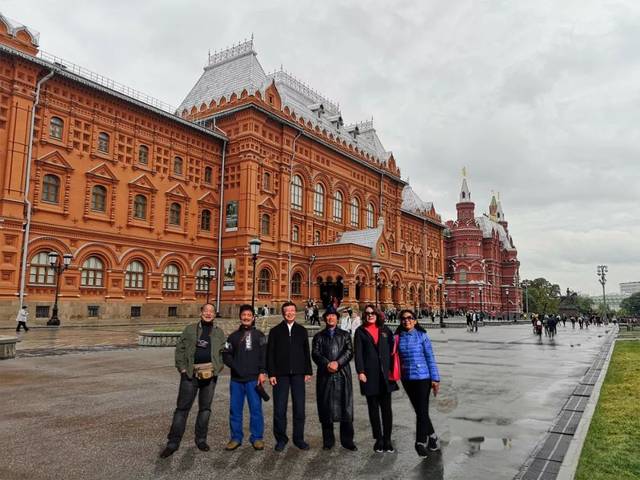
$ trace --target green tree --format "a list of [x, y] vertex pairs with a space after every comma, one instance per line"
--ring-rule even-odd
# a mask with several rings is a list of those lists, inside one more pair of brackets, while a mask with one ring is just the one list
[[640, 315], [640, 293], [636, 293], [625, 299], [621, 302], [621, 309], [629, 315], [636, 316]]
[[538, 278], [534, 280], [522, 280], [523, 287], [526, 287], [526, 295], [528, 295], [529, 312], [541, 314], [557, 314], [559, 305], [561, 292], [558, 284], [553, 284], [544, 278]]
[[593, 301], [590, 297], [583, 295], [577, 294], [575, 300], [578, 311], [582, 314], [589, 314], [593, 313]]

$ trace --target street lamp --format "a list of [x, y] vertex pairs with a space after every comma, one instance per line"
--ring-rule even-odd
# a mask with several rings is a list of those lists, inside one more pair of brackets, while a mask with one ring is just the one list
[[448, 292], [446, 289], [443, 293], [444, 297], [444, 302], [445, 318], [447, 318], [447, 300]]
[[483, 290], [483, 286], [479, 286], [479, 291], [480, 309], [480, 318], [482, 321], [484, 316], [483, 311], [483, 300], [482, 296]]
[[374, 262], [372, 265], [373, 270], [375, 278], [375, 305], [377, 309], [378, 307], [378, 295], [379, 279], [379, 275], [381, 267], [380, 263]]
[[606, 323], [607, 317], [606, 293], [605, 295], [606, 274], [608, 273], [608, 265], [599, 265], [597, 268], [597, 274], [599, 277], [599, 281], [602, 285], [603, 297], [603, 319]]
[[255, 238], [249, 241], [250, 250], [251, 256], [252, 254], [253, 270], [252, 295], [252, 299], [251, 303], [253, 311], [255, 312], [255, 292], [256, 270], [256, 265], [257, 257], [259, 253], [261, 244], [262, 243], [259, 238]]
[[523, 281], [521, 284], [522, 288], [524, 288], [525, 292], [525, 313], [528, 314], [529, 312], [529, 308], [528, 289], [528, 283], [527, 281]]
[[506, 301], [506, 306], [507, 320], [511, 319], [510, 318], [509, 305], [509, 288], [507, 288], [505, 289]]
[[201, 269], [203, 274], [201, 277], [206, 283], [207, 288], [206, 289], [206, 302], [208, 305], [210, 298], [210, 286], [211, 280], [216, 278], [217, 274], [217, 271], [215, 267], [205, 267]]
[[437, 281], [439, 286], [439, 290], [440, 318], [440, 327], [442, 328], [444, 327], [443, 314], [443, 290], [442, 286], [444, 281], [444, 279], [442, 275], [437, 276]]
[[312, 265], [315, 261], [317, 257], [314, 253], [312, 256], [311, 254], [308, 272], [308, 294], [309, 304], [312, 300], [311, 295], [311, 275]]
[[48, 254], [48, 259], [52, 269], [54, 270], [56, 277], [56, 284], [54, 304], [51, 318], [47, 321], [47, 325], [52, 326], [60, 326], [60, 321], [58, 317], [58, 302], [60, 278], [62, 274], [69, 266], [73, 257], [71, 254], [64, 254], [61, 262], [57, 252], [53, 251]]

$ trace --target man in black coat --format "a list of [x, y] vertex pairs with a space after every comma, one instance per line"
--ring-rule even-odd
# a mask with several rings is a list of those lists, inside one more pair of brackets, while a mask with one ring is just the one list
[[314, 336], [312, 346], [312, 357], [317, 366], [316, 388], [318, 412], [323, 434], [323, 449], [328, 450], [334, 446], [335, 442], [333, 423], [340, 422], [340, 438], [342, 446], [347, 449], [353, 451], [358, 450], [353, 440], [354, 435], [353, 424], [353, 391], [351, 373], [349, 362], [353, 356], [353, 350], [350, 333], [337, 327], [338, 318], [335, 310], [327, 309], [323, 315], [323, 319], [326, 323], [326, 328]]
[[285, 302], [282, 307], [283, 321], [271, 329], [268, 336], [267, 353], [267, 370], [270, 382], [273, 388], [273, 428], [276, 441], [275, 451], [283, 451], [289, 439], [286, 434], [287, 420], [287, 406], [290, 389], [291, 391], [293, 414], [293, 444], [302, 450], [308, 450], [309, 446], [304, 439], [305, 405], [305, 383], [311, 379], [312, 371], [307, 329], [296, 323], [296, 305], [291, 302]]

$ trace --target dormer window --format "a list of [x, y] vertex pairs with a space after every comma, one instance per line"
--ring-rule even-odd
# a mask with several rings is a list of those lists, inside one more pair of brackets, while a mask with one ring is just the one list
[[324, 107], [322, 103], [317, 103], [319, 104], [314, 104], [309, 106], [310, 110], [314, 112], [319, 120], [325, 112], [325, 111]]
[[340, 130], [341, 128], [344, 124], [342, 117], [338, 114], [328, 118], [328, 119], [331, 123], [336, 129], [336, 130]]
[[358, 135], [360, 134], [359, 127], [357, 126], [354, 127], [348, 130], [349, 134], [351, 135], [354, 140], [356, 140]]

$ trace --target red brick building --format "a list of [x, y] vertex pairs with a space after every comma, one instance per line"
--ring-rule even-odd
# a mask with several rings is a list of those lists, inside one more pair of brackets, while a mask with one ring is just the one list
[[451, 310], [467, 310], [482, 311], [491, 316], [510, 318], [522, 312], [521, 291], [519, 284], [519, 262], [517, 258], [517, 251], [508, 230], [508, 223], [505, 219], [500, 201], [492, 195], [488, 214], [475, 215], [475, 204], [472, 200], [466, 177], [462, 183], [459, 200], [456, 206], [458, 219], [447, 221], [445, 230], [446, 274], [446, 309]]

